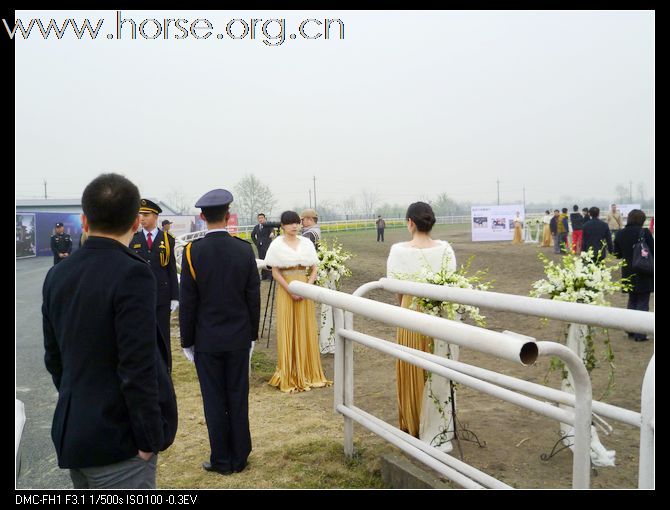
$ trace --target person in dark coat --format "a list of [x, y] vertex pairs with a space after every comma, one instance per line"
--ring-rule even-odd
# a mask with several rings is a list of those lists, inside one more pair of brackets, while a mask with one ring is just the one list
[[73, 245], [71, 237], [69, 234], [64, 233], [64, 224], [59, 222], [55, 226], [55, 232], [50, 239], [50, 245], [54, 258], [54, 265], [59, 263], [71, 254]]
[[177, 431], [177, 406], [173, 386], [167, 371], [167, 355], [159, 336], [155, 315], [156, 292], [154, 275], [146, 262], [132, 252], [127, 245], [138, 225], [139, 191], [133, 183], [118, 174], [102, 174], [84, 189], [82, 201], [84, 227], [90, 235], [82, 248], [49, 271], [44, 282], [42, 312], [46, 367], [58, 391], [58, 398], [51, 432], [59, 467], [69, 469], [75, 489], [156, 488], [156, 455], [171, 445]]
[[607, 223], [599, 219], [599, 215], [600, 211], [598, 207], [592, 207], [589, 209], [590, 221], [583, 224], [582, 231], [583, 242], [582, 251], [587, 251], [593, 248], [594, 258], [594, 262], [598, 262], [604, 259], [607, 255], [613, 251], [612, 238], [610, 230]]
[[[254, 226], [251, 235], [252, 240], [257, 248], [259, 259], [264, 259], [269, 246], [272, 241], [271, 235], [275, 228], [281, 227], [281, 224], [277, 222], [267, 222], [266, 217], [264, 213], [257, 214], [258, 224]], [[263, 269], [261, 272], [263, 280], [272, 280], [271, 270]]]
[[133, 237], [130, 246], [137, 254], [150, 264], [155, 276], [157, 292], [157, 304], [156, 311], [158, 323], [165, 346], [168, 353], [168, 371], [172, 371], [171, 339], [170, 328], [170, 314], [178, 308], [179, 291], [177, 275], [175, 252], [175, 238], [161, 230], [157, 227], [158, 215], [163, 211], [156, 203], [148, 199], [141, 199], [139, 212], [141, 228]]
[[[630, 278], [631, 288], [628, 292], [628, 300], [627, 309], [649, 311], [650, 294], [654, 291], [654, 274], [638, 274], [633, 268], [633, 249], [638, 240], [643, 237], [653, 257], [654, 251], [654, 240], [650, 231], [643, 227], [646, 220], [646, 214], [637, 208], [628, 212], [627, 223], [623, 229], [616, 233], [614, 243], [614, 254], [619, 258], [623, 258], [627, 264], [622, 267], [622, 278]], [[644, 333], [628, 333], [628, 336], [636, 341], [645, 341], [649, 338]]]
[[252, 448], [248, 414], [249, 372], [249, 359], [253, 341], [257, 340], [260, 315], [260, 282], [253, 250], [248, 242], [232, 236], [226, 231], [232, 194], [226, 190], [218, 189], [209, 192], [199, 199], [195, 206], [202, 209], [200, 217], [206, 221], [208, 231], [205, 237], [187, 245], [183, 252], [180, 297], [180, 321], [181, 343], [186, 357], [195, 363], [202, 395], [211, 453], [209, 461], [203, 463], [204, 470], [226, 475], [244, 470]]

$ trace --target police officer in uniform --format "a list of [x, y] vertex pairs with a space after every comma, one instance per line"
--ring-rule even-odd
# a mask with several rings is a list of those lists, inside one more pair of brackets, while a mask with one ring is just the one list
[[208, 231], [205, 237], [188, 244], [184, 250], [182, 261], [179, 316], [180, 320], [181, 344], [188, 359], [194, 361], [200, 384], [211, 451], [209, 461], [203, 463], [204, 470], [226, 475], [244, 470], [252, 448], [248, 417], [249, 359], [252, 342], [257, 339], [260, 314], [260, 282], [253, 250], [248, 242], [232, 236], [226, 231], [232, 194], [222, 188], [205, 193], [194, 206], [202, 209], [200, 216], [207, 224]]
[[170, 232], [171, 226], [174, 223], [166, 219], [162, 221], [162, 230], [174, 238], [174, 235]]
[[159, 329], [168, 353], [168, 368], [171, 373], [172, 363], [170, 337], [170, 315], [178, 306], [179, 294], [175, 254], [174, 256], [175, 238], [157, 228], [158, 215], [163, 211], [155, 202], [142, 198], [139, 212], [141, 228], [133, 237], [130, 244], [130, 248], [150, 264], [157, 282], [157, 318]]
[[64, 227], [63, 223], [59, 222], [55, 224], [56, 229], [55, 233], [51, 237], [50, 243], [54, 258], [54, 265], [56, 265], [71, 254], [72, 250], [72, 242], [70, 234], [64, 234]]

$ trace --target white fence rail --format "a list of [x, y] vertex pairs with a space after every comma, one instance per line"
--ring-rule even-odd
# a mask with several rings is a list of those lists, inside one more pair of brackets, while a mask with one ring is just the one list
[[[353, 362], [353, 341], [421, 367], [429, 371], [575, 427], [572, 488], [588, 488], [590, 484], [590, 440], [592, 408], [601, 415], [642, 428], [640, 462], [639, 487], [653, 487], [654, 394], [653, 357], [650, 362], [642, 392], [642, 414], [605, 403], [592, 401], [591, 383], [582, 361], [568, 348], [556, 342], [536, 342], [532, 338], [510, 332], [500, 333], [366, 299], [361, 296], [373, 289], [445, 300], [532, 315], [551, 317], [567, 321], [649, 332], [653, 331], [653, 313], [617, 309], [613, 314], [607, 308], [463, 289], [456, 289], [389, 279], [362, 285], [353, 295], [296, 282], [290, 284], [291, 291], [298, 295], [333, 306], [336, 333], [335, 374], [335, 410], [344, 416], [344, 449], [347, 456], [353, 455], [353, 421], [357, 422], [460, 485], [469, 488], [511, 488], [505, 484], [374, 417], [354, 405]], [[353, 329], [353, 313], [481, 351], [524, 365], [533, 364], [538, 356], [556, 356], [565, 363], [575, 380], [575, 395], [406, 347], [358, 332]], [[527, 394], [573, 407], [574, 412], [531, 397]]]

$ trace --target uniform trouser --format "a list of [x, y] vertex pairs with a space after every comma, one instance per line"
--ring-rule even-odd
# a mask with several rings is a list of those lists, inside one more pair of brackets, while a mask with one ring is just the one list
[[168, 358], [167, 360], [168, 372], [171, 373], [172, 365], [171, 343], [170, 330], [170, 305], [157, 305], [157, 317], [158, 327], [163, 338], [163, 341], [166, 348]]
[[157, 456], [155, 455], [146, 462], [138, 456], [113, 464], [86, 468], [70, 469], [70, 473], [74, 489], [156, 489], [156, 472]]
[[248, 415], [249, 371], [249, 347], [233, 351], [213, 353], [195, 352], [195, 364], [200, 384], [211, 450], [210, 459], [211, 465], [223, 470], [239, 471], [244, 468], [252, 448]]
[[377, 242], [381, 241], [382, 243], [384, 240], [384, 229], [377, 229]]

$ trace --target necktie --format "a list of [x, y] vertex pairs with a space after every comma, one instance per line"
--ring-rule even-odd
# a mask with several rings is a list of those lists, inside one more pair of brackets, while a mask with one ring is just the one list
[[263, 230], [263, 226], [264, 225], [260, 224], [259, 229], [259, 231], [262, 231]]
[[152, 236], [151, 232], [150, 231], [147, 235], [147, 245], [149, 250], [151, 250], [153, 245]]

